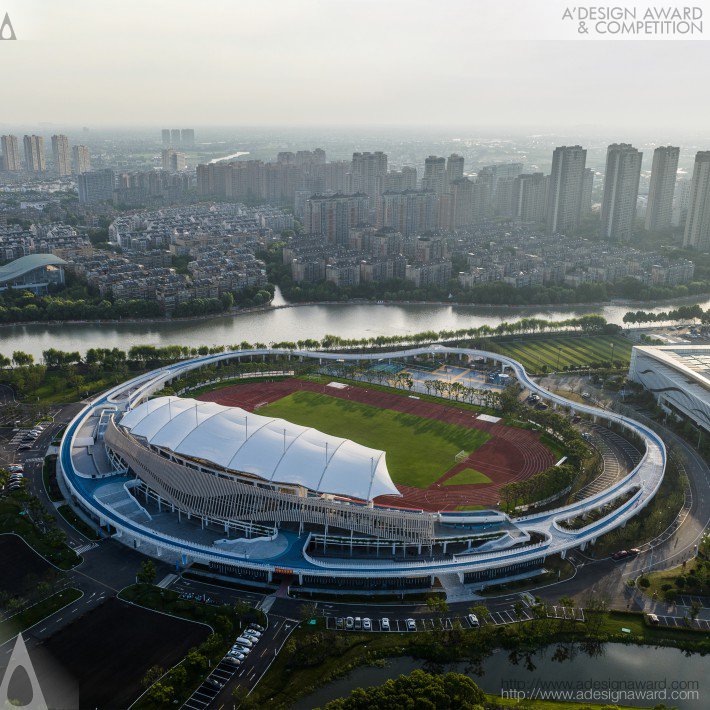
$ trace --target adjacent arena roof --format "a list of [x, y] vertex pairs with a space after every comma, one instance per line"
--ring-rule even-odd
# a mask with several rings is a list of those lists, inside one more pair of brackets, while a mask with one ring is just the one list
[[36, 269], [48, 266], [63, 266], [68, 263], [64, 260], [51, 254], [34, 254], [21, 257], [1, 267], [0, 268], [0, 283], [6, 283], [15, 280]]
[[124, 415], [119, 424], [135, 436], [143, 438], [152, 445], [189, 457], [204, 460], [233, 471], [250, 473], [270, 482], [301, 485], [313, 491], [351, 497], [368, 501], [380, 495], [399, 495], [398, 491], [391, 479], [385, 461], [385, 452], [365, 447], [352, 441], [331, 436], [314, 429], [297, 425], [281, 419], [266, 417], [234, 407], [227, 407], [214, 403], [176, 397], [160, 397], [143, 403]]

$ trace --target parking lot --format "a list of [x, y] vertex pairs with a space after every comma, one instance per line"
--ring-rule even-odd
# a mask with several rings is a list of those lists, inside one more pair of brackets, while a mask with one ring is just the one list
[[704, 619], [697, 619], [693, 620], [687, 617], [682, 617], [657, 614], [658, 626], [664, 626], [672, 628], [693, 628], [704, 631], [710, 631], [710, 620]]
[[194, 692], [182, 707], [191, 710], [203, 710], [208, 707], [217, 696], [222, 688], [231, 680], [239, 668], [230, 664], [223, 658]]
[[[340, 631], [407, 633], [426, 632], [438, 628], [451, 629], [456, 623], [466, 630], [488, 624], [498, 626], [527, 621], [535, 618], [531, 608], [523, 602], [522, 608], [515, 609], [514, 607], [490, 611], [487, 620], [479, 619], [479, 623], [474, 625], [470, 622], [467, 614], [455, 614], [437, 617], [431, 616], [404, 617], [395, 615], [376, 617], [357, 616], [345, 617], [326, 615], [326, 626], [329, 630]], [[585, 621], [583, 608], [556, 606], [547, 606], [547, 617], [581, 622]], [[352, 627], [348, 627], [347, 618], [353, 619]], [[370, 621], [370, 628], [366, 628], [366, 620]]]
[[679, 595], [676, 606], [691, 607], [694, 603], [698, 604], [702, 608], [710, 608], [710, 600], [706, 597], [702, 597], [694, 595]]

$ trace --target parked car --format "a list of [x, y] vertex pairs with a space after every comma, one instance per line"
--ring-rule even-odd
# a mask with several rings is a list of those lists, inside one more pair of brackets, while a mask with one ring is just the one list
[[344, 628], [344, 618], [340, 617], [336, 619], [336, 629], [340, 630]]
[[407, 629], [409, 631], [416, 631], [416, 623], [414, 619], [409, 617], [406, 621]]
[[651, 625], [658, 625], [659, 623], [659, 619], [657, 615], [652, 613], [650, 613], [645, 616]]
[[21, 464], [11, 464], [8, 469], [11, 473], [14, 472], [23, 472], [24, 470], [23, 465]]
[[362, 627], [362, 622], [361, 617], [355, 617], [354, 628], [359, 631]]
[[390, 623], [389, 619], [385, 617], [381, 619], [381, 627], [383, 631], [389, 631], [390, 629]]
[[347, 617], [346, 620], [346, 629], [351, 630], [354, 628], [354, 621], [353, 617]]
[[589, 392], [583, 391], [581, 397], [586, 400], [591, 398], [591, 396]]
[[370, 631], [372, 630], [372, 626], [371, 621], [369, 618], [364, 618], [363, 621], [363, 630]]
[[471, 613], [467, 616], [469, 623], [472, 627], [479, 627], [480, 625], [478, 618], [475, 614]]
[[227, 655], [240, 661], [245, 659], [247, 654], [243, 648], [244, 647], [234, 647], [229, 651]]
[[265, 630], [265, 628], [259, 624], [253, 623], [251, 624], [250, 624], [249, 628], [263, 633]]
[[233, 666], [238, 666], [240, 665], [242, 661], [238, 658], [229, 654], [225, 657], [224, 661], [229, 664]]
[[611, 554], [611, 558], [614, 560], [619, 560], [624, 559], [629, 556], [630, 556], [630, 552], [626, 550], [621, 550], [615, 552]]
[[254, 639], [247, 638], [247, 637], [242, 636], [238, 638], [237, 638], [235, 646], [236, 645], [241, 645], [250, 648], [254, 645]]
[[223, 684], [219, 682], [216, 678], [210, 677], [208, 677], [205, 682], [208, 685], [214, 688], [215, 689], [220, 690], [223, 686]]

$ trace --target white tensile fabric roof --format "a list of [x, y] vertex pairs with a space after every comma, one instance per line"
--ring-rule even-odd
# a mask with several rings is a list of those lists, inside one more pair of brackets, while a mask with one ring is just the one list
[[143, 438], [151, 444], [189, 457], [207, 461], [229, 470], [250, 473], [270, 482], [301, 485], [313, 491], [351, 497], [368, 501], [380, 495], [400, 495], [387, 470], [384, 452], [283, 420], [263, 416], [237, 408], [191, 399], [164, 396], [146, 401], [124, 414], [119, 424], [136, 436]]

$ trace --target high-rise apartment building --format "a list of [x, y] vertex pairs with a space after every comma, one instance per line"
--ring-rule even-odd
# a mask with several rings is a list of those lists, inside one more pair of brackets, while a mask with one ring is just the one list
[[338, 194], [331, 196], [312, 196], [306, 204], [304, 219], [304, 226], [310, 234], [324, 236], [326, 243], [347, 245], [350, 228], [366, 222], [369, 212], [369, 198], [363, 193], [349, 195]]
[[400, 171], [388, 171], [386, 178], [385, 191], [394, 192], [402, 192], [406, 190], [416, 190], [417, 186], [417, 168], [405, 166]]
[[21, 168], [18, 138], [14, 135], [3, 135], [0, 140], [2, 151], [4, 158], [4, 170], [10, 172], [19, 172]]
[[76, 145], [72, 147], [73, 159], [73, 170], [75, 174], [79, 175], [91, 171], [91, 162], [89, 148], [85, 145]]
[[181, 143], [182, 147], [190, 149], [194, 148], [195, 142], [195, 134], [194, 129], [181, 129]]
[[629, 144], [613, 144], [608, 147], [605, 175], [600, 227], [602, 235], [608, 239], [623, 242], [628, 241], [632, 236], [635, 223], [642, 158], [642, 153]]
[[451, 154], [448, 158], [446, 164], [446, 180], [448, 184], [463, 178], [464, 170], [464, 157], [457, 154]]
[[644, 226], [647, 231], [658, 231], [670, 229], [672, 225], [673, 203], [680, 149], [672, 146], [662, 146], [654, 150], [648, 198]]
[[72, 171], [71, 156], [69, 142], [67, 136], [62, 134], [56, 134], [51, 137], [51, 141], [55, 172], [59, 177], [70, 175]]
[[514, 178], [512, 193], [511, 215], [514, 221], [521, 223], [531, 223], [538, 224], [544, 222], [547, 196], [548, 178], [542, 173], [534, 173], [532, 174], [524, 174]]
[[585, 168], [583, 177], [581, 203], [581, 218], [591, 214], [592, 210], [592, 203], [595, 175], [594, 171], [590, 168]]
[[453, 228], [471, 225], [473, 221], [473, 211], [472, 213], [473, 201], [474, 184], [470, 179], [462, 177], [451, 182], [449, 187], [452, 197], [452, 217], [450, 221]]
[[163, 147], [171, 147], [171, 133], [170, 129], [162, 129], [161, 133], [162, 143]]
[[170, 133], [171, 135], [171, 144], [170, 142], [171, 147], [176, 148], [181, 146], [181, 133], [180, 129], [171, 129]]
[[375, 197], [383, 193], [387, 174], [388, 157], [385, 153], [378, 151], [373, 153], [367, 152], [357, 152], [353, 154], [352, 163], [352, 189], [357, 193], [363, 193], [371, 197]]
[[110, 201], [113, 197], [113, 193], [115, 186], [115, 175], [113, 171], [109, 169], [86, 172], [78, 176], [77, 183], [80, 203], [85, 204], [95, 203], [103, 201]]
[[162, 149], [161, 158], [162, 156], [162, 169], [168, 172], [178, 172], [186, 169], [186, 157], [184, 153], [175, 150], [171, 148]]
[[710, 247], [710, 151], [701, 151], [696, 154], [692, 180], [690, 188], [688, 209], [685, 227], [683, 246], [706, 250]]
[[28, 172], [40, 173], [46, 171], [46, 162], [44, 150], [44, 137], [35, 135], [25, 135], [23, 139], [25, 159]]
[[438, 219], [437, 196], [433, 191], [422, 190], [422, 191], [408, 190], [403, 192], [393, 193], [386, 192], [378, 199], [377, 216], [377, 228], [391, 228], [405, 236], [420, 235], [437, 227]]
[[442, 195], [446, 190], [447, 186], [446, 173], [446, 160], [444, 157], [430, 156], [425, 159], [425, 165], [424, 174], [422, 180], [422, 189], [432, 191], [438, 196]]
[[554, 150], [549, 184], [546, 214], [546, 229], [549, 234], [559, 233], [566, 234], [573, 234], [579, 227], [581, 208], [581, 200], [586, 162], [586, 150], [580, 146], [560, 146]]
[[344, 160], [342, 161], [332, 161], [327, 163], [323, 166], [324, 188], [327, 192], [352, 193], [352, 182], [351, 175], [352, 165], [351, 161]]

